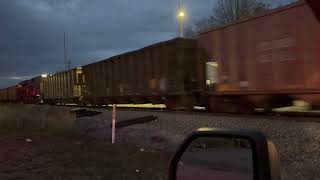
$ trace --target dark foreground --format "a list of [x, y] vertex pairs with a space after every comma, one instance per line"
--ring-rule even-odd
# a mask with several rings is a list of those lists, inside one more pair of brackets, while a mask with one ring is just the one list
[[[120, 144], [112, 145], [104, 142], [87, 139], [71, 133], [61, 132], [11, 132], [1, 130], [0, 134], [0, 180], [12, 179], [17, 180], [21, 179], [34, 180], [51, 179], [56, 180], [60, 179], [67, 180], [86, 180], [105, 179], [113, 180], [123, 179], [138, 180], [166, 179], [167, 167], [170, 157], [170, 153], [147, 152], [133, 146], [125, 144]], [[27, 138], [33, 141], [28, 142]]]

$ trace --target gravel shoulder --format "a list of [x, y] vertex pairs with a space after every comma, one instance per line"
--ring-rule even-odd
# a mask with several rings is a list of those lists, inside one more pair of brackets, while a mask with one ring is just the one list
[[[172, 153], [189, 133], [201, 127], [212, 127], [233, 128], [254, 129], [259, 130], [265, 133], [276, 145], [280, 155], [282, 176], [284, 180], [307, 179], [320, 179], [320, 143], [320, 123], [312, 122], [305, 122], [306, 118], [267, 117], [221, 116], [189, 114], [142, 111], [133, 111], [117, 110], [117, 121], [121, 121], [144, 116], [153, 115], [158, 117], [158, 120], [149, 123], [131, 126], [117, 130], [116, 140], [117, 144], [122, 143], [133, 145], [137, 149], [143, 149], [149, 152]], [[5, 129], [10, 128], [52, 129], [61, 128], [70, 130], [70, 127], [79, 130], [84, 134], [100, 139], [104, 142], [111, 142], [111, 131], [110, 127], [111, 119], [111, 110], [102, 110], [103, 114], [93, 117], [87, 117], [74, 120], [74, 117], [68, 112], [73, 108], [61, 107], [26, 105], [11, 105], [9, 106], [0, 106], [0, 127]]]
[[[158, 151], [166, 151], [173, 152], [185, 137], [187, 135], [194, 130], [203, 127], [240, 128], [247, 129], [254, 129], [264, 132], [276, 145], [280, 154], [282, 178], [290, 180], [299, 179], [320, 179], [320, 150], [320, 123], [308, 122], [299, 122], [299, 119], [303, 120], [303, 118], [271, 117], [235, 117], [206, 115], [156, 112], [131, 111], [119, 110], [117, 113], [117, 121], [126, 120], [133, 118], [150, 115], [154, 115], [158, 117], [157, 121], [144, 124], [136, 125], [117, 130], [117, 142], [124, 142], [133, 143], [141, 148], [152, 149]], [[104, 109], [103, 114], [94, 118], [108, 125], [111, 123], [111, 111]], [[106, 130], [106, 140], [110, 133]]]

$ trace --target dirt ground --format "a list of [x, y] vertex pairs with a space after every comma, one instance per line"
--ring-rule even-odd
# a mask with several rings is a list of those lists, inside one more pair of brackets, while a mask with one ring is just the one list
[[[102, 114], [92, 117], [76, 118], [70, 115], [71, 108], [63, 107], [15, 105], [5, 106], [0, 106], [0, 129], [12, 129], [11, 132], [0, 133], [0, 179], [113, 179], [163, 179], [167, 173], [168, 157], [178, 146], [185, 137], [192, 131], [202, 127], [238, 128], [258, 130], [266, 134], [275, 144], [278, 150], [281, 163], [281, 171], [282, 179], [288, 180], [313, 179], [320, 179], [320, 150], [320, 124], [302, 117], [292, 118], [276, 116], [272, 117], [240, 116], [221, 116], [190, 114], [143, 111], [133, 111], [117, 110], [117, 122], [134, 118], [152, 115], [159, 117], [156, 121], [132, 126], [116, 130], [116, 141], [123, 143], [113, 146], [102, 142], [109, 142], [111, 138], [111, 110], [101, 110]], [[85, 139], [73, 134], [71, 130], [76, 130], [86, 137], [96, 138], [96, 140]], [[32, 139], [32, 143], [26, 143], [26, 138]], [[39, 133], [29, 133], [35, 131]], [[139, 150], [143, 148], [143, 153]], [[56, 131], [60, 133], [48, 131]]]
[[166, 179], [167, 171], [167, 167], [171, 154], [167, 153], [153, 152], [147, 152], [128, 144], [119, 144], [113, 145], [99, 141], [81, 137], [69, 132], [43, 132], [45, 131], [29, 132], [5, 131], [1, 130], [0, 135], [0, 180], [42, 180], [46, 179], [53, 180], [79, 180], [120, 179], [159, 180]]

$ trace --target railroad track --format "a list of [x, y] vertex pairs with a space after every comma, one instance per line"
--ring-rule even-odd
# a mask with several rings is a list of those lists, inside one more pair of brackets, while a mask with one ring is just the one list
[[[289, 121], [300, 122], [315, 122], [320, 123], [320, 112], [313, 111], [307, 112], [270, 112], [268, 113], [260, 111], [257, 111], [251, 114], [246, 114], [224, 113], [211, 113], [205, 110], [182, 111], [176, 111], [168, 110], [164, 108], [143, 108], [121, 107], [117, 107], [118, 110], [129, 111], [153, 112], [161, 113], [180, 114], [194, 115], [215, 116], [219, 116], [223, 117], [227, 116], [230, 117], [251, 118], [271, 117], [279, 118], [277, 117], [287, 118], [285, 119]], [[84, 108], [100, 110], [112, 110], [112, 107], [104, 106], [106, 107], [96, 106], [83, 106], [71, 105], [67, 105], [65, 106], [79, 108]]]

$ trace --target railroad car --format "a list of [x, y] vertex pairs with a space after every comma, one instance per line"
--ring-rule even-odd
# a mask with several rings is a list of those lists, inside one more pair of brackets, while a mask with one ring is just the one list
[[40, 77], [36, 77], [29, 80], [26, 80], [15, 85], [7, 88], [3, 89], [0, 90], [0, 102], [18, 103], [31, 104], [36, 104], [40, 103]]
[[306, 101], [316, 106], [320, 104], [320, 25], [310, 8], [303, 2], [299, 2], [273, 10], [255, 17], [242, 20], [229, 24], [201, 33], [199, 41], [201, 46], [207, 50], [212, 64], [210, 70], [219, 75], [214, 79], [206, 78], [210, 84], [210, 80], [215, 80], [215, 88], [207, 92], [208, 108], [212, 111], [242, 111], [251, 110], [255, 107], [262, 107], [267, 109], [289, 105], [293, 100], [298, 99]]
[[0, 102], [4, 103], [7, 102], [8, 98], [7, 92], [7, 88], [3, 89], [0, 89]]
[[18, 90], [16, 85], [12, 86], [11, 86], [0, 90], [0, 102], [5, 103], [16, 103], [20, 102], [19, 99], [20, 101], [18, 94]]
[[196, 40], [177, 38], [171, 40], [148, 46], [138, 50], [118, 55], [99, 62], [83, 66], [83, 71], [86, 78], [86, 90], [84, 96], [86, 102], [92, 104], [127, 103], [165, 103], [169, 109], [192, 109], [195, 100], [194, 96], [196, 92], [201, 92], [200, 87], [204, 82], [204, 75], [198, 75], [204, 72], [201, 68], [203, 68], [202, 61], [206, 60], [207, 56], [204, 50], [199, 48]]
[[40, 95], [40, 85], [42, 78], [40, 75], [29, 80], [26, 80], [17, 84], [17, 88], [18, 98], [21, 103], [28, 104], [38, 104], [41, 102]]
[[83, 72], [81, 67], [77, 68], [76, 68], [69, 70], [68, 70], [51, 75], [46, 76], [42, 78], [40, 86], [41, 98], [44, 103], [53, 104], [57, 104], [76, 103], [78, 104], [81, 100], [83, 96], [84, 83], [85, 79]]
[[13, 85], [15, 86], [11, 86], [7, 88], [7, 101], [11, 103], [19, 103], [20, 101], [19, 92], [18, 94], [18, 89], [17, 85]]

